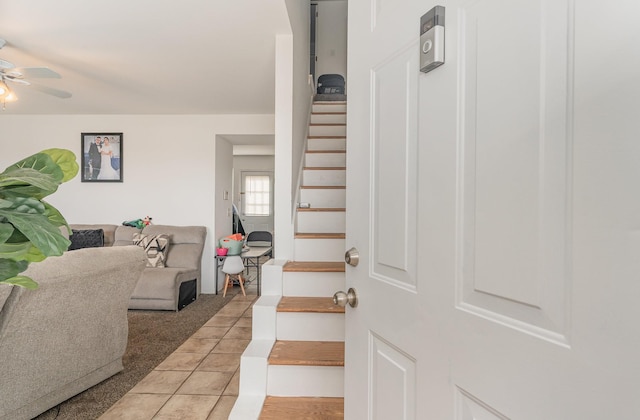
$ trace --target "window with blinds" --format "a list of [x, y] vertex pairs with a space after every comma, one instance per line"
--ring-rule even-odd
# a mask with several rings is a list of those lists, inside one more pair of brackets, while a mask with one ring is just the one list
[[270, 177], [267, 175], [246, 175], [244, 181], [244, 214], [248, 216], [270, 216]]

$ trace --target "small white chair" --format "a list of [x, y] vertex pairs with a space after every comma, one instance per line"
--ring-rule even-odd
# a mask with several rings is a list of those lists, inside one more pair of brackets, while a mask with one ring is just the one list
[[239, 256], [229, 256], [225, 259], [222, 268], [222, 272], [226, 273], [223, 296], [225, 298], [228, 285], [232, 282], [232, 276], [236, 276], [240, 285], [243, 295], [246, 296], [246, 293], [244, 287], [244, 279], [241, 274], [244, 272], [245, 268], [242, 258], [238, 255]]

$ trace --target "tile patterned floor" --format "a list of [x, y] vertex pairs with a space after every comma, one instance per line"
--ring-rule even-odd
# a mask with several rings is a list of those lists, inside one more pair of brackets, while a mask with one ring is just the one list
[[247, 297], [242, 296], [238, 285], [226, 293], [235, 293], [234, 298], [203, 326], [106, 412], [98, 419], [103, 420], [179, 420], [185, 419], [196, 420], [226, 420], [238, 396], [240, 356], [250, 341], [252, 325], [252, 306], [257, 298], [255, 284], [249, 284], [247, 288]]

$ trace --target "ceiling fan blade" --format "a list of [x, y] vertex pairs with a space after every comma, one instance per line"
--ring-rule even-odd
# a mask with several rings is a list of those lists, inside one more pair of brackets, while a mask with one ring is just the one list
[[17, 72], [21, 74], [26, 78], [61, 78], [61, 75], [47, 67], [20, 67], [18, 68], [13, 68], [11, 72]]
[[0, 69], [11, 69], [15, 68], [15, 65], [7, 61], [0, 59]]
[[7, 74], [3, 76], [3, 80], [13, 82], [11, 83], [15, 83], [23, 85], [31, 85], [31, 83], [25, 80], [11, 76], [10, 74]]
[[69, 98], [73, 95], [69, 92], [40, 85], [34, 84], [33, 83], [29, 86], [34, 89], [47, 94], [55, 96], [59, 98]]

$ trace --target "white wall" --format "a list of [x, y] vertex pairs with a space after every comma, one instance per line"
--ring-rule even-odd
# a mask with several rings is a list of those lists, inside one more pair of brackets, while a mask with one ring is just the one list
[[318, 1], [318, 10], [316, 52], [318, 58], [316, 70], [316, 85], [317, 83], [317, 77], [323, 74], [339, 74], [346, 78], [347, 74], [347, 0], [326, 1]]
[[160, 115], [70, 115], [22, 116], [0, 115], [0, 169], [40, 150], [53, 147], [66, 148], [75, 152], [80, 162], [81, 132], [123, 132], [123, 183], [81, 183], [79, 176], [63, 185], [47, 200], [60, 210], [69, 223], [110, 223], [119, 224], [123, 221], [151, 216], [155, 224], [188, 225], [202, 225], [208, 228], [208, 237], [203, 258], [203, 275], [202, 292], [213, 293], [213, 256], [216, 227], [214, 200], [216, 181], [214, 140], [217, 134], [274, 134], [274, 115], [214, 115], [182, 116]]
[[311, 97], [308, 84], [309, 64], [309, 17], [310, 3], [297, 0], [285, 0], [291, 26], [291, 33], [276, 35], [276, 50], [275, 145], [275, 222], [274, 250], [276, 259], [293, 259], [294, 228], [293, 223], [293, 206], [295, 193], [298, 183], [298, 175], [301, 163], [301, 157], [306, 142], [306, 138], [310, 101]]
[[[232, 233], [232, 198], [231, 193], [233, 186], [233, 145], [227, 140], [220, 136], [216, 136], [215, 149], [215, 231], [215, 236], [211, 239], [215, 241]], [[214, 242], [214, 246], [217, 246], [217, 242]]]

